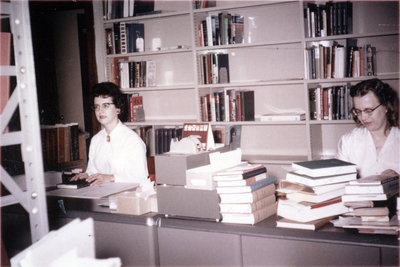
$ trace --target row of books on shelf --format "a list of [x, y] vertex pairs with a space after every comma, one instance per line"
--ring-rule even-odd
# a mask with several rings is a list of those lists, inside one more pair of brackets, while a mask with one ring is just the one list
[[41, 125], [41, 136], [44, 170], [57, 170], [64, 164], [84, 160], [85, 150], [83, 137], [78, 127], [78, 123], [68, 123], [70, 124]]
[[350, 83], [345, 85], [326, 87], [318, 86], [318, 87], [309, 89], [309, 97], [310, 119], [313, 120], [347, 120], [351, 119], [351, 111], [352, 103], [350, 95]]
[[254, 121], [255, 114], [254, 104], [255, 99], [253, 90], [229, 89], [225, 89], [220, 91], [208, 94], [200, 97], [202, 121]]
[[197, 25], [198, 38], [199, 46], [213, 46], [235, 44], [239, 44], [244, 42], [244, 17], [240, 15], [236, 14], [231, 14], [227, 12], [221, 12], [217, 14], [211, 14], [209, 15]]
[[119, 1], [111, 0], [103, 1], [103, 9], [104, 13], [103, 15], [105, 20], [124, 18], [149, 14], [152, 14], [158, 11], [154, 11], [154, 0], [123, 0]]
[[105, 28], [106, 54], [124, 54], [138, 52], [144, 52], [144, 42], [145, 38], [144, 25], [143, 23], [131, 22], [114, 22], [111, 27]]
[[120, 60], [118, 63], [119, 74], [118, 75], [119, 80], [119, 84], [121, 88], [133, 88], [150, 87], [156, 85], [155, 78], [156, 80], [156, 63], [154, 60], [142, 61], [138, 61]]
[[322, 37], [334, 35], [348, 34], [352, 33], [352, 18], [353, 20], [352, 4], [350, 1], [344, 2], [336, 2], [331, 1], [324, 3], [306, 3], [304, 9], [305, 29], [305, 33], [306, 37], [312, 38], [317, 37]]
[[236, 166], [216, 172], [213, 176], [213, 180], [216, 186], [216, 191], [219, 196], [220, 202], [220, 211], [223, 223], [255, 224], [275, 214], [276, 210], [275, 184], [277, 183], [277, 177], [268, 174], [267, 169], [263, 164], [252, 164], [243, 162]]
[[211, 84], [228, 83], [230, 82], [229, 63], [229, 55], [221, 53], [206, 53], [208, 54], [200, 55], [199, 58], [200, 70], [201, 78], [200, 80], [202, 84]]
[[306, 49], [306, 63], [308, 67], [307, 78], [310, 79], [325, 79], [338, 78], [353, 77], [372, 76], [376, 74], [376, 48], [368, 44], [361, 47], [355, 45], [351, 45], [351, 40], [346, 47], [335, 42], [332, 46], [328, 46], [320, 44], [318, 45], [314, 45]]
[[[191, 133], [186, 128], [185, 133], [183, 127], [180, 126], [172, 127], [167, 126], [165, 127], [153, 129], [147, 126], [148, 127], [140, 127], [138, 131], [143, 128], [146, 128], [147, 135], [153, 135], [154, 131], [154, 154], [156, 155], [165, 153], [170, 152], [171, 144], [172, 140], [178, 141], [182, 139], [183, 137], [187, 137]], [[214, 143], [221, 144], [225, 146], [231, 147], [233, 149], [240, 147], [241, 133], [241, 125], [214, 125], [210, 127], [214, 139]], [[148, 148], [152, 147], [151, 143], [153, 139], [147, 138], [145, 142]], [[198, 132], [192, 135], [198, 135], [202, 137], [200, 139], [207, 138], [206, 133], [202, 134], [198, 134]]]

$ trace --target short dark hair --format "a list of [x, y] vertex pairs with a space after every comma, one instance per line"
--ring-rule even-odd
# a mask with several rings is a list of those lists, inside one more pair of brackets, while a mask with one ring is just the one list
[[[350, 92], [350, 97], [360, 97], [365, 95], [369, 92], [372, 92], [378, 99], [381, 105], [385, 106], [387, 110], [386, 116], [388, 124], [387, 130], [394, 126], [399, 126], [399, 116], [398, 112], [399, 108], [399, 101], [397, 92], [394, 90], [387, 84], [376, 78], [373, 79], [365, 80], [351, 87]], [[361, 123], [357, 116], [353, 116], [354, 121], [358, 124], [362, 124]]]
[[94, 98], [97, 97], [103, 97], [103, 98], [107, 97], [111, 97], [116, 108], [120, 109], [120, 113], [119, 115], [123, 114], [124, 112], [125, 105], [124, 96], [118, 86], [111, 82], [102, 82], [95, 85], [94, 84], [93, 90], [93, 94], [92, 101], [94, 104]]

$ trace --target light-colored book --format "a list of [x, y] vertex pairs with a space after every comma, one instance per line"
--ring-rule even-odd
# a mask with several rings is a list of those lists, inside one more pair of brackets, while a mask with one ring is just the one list
[[322, 194], [335, 190], [343, 188], [347, 185], [347, 182], [330, 184], [327, 184], [315, 186], [308, 186], [304, 184], [291, 182], [287, 180], [281, 180], [279, 183], [279, 187], [277, 191], [285, 194], [295, 192], [300, 192], [298, 191], [318, 194]]
[[346, 182], [357, 179], [357, 173], [351, 173], [339, 175], [333, 175], [317, 177], [313, 177], [293, 172], [288, 172], [285, 179], [291, 182], [303, 184], [309, 186], [317, 186], [331, 184], [337, 183]]
[[252, 203], [258, 200], [270, 195], [274, 195], [275, 191], [275, 184], [270, 184], [266, 186], [253, 192], [243, 193], [237, 193], [221, 194], [219, 195], [220, 199], [220, 203]]
[[236, 193], [240, 193], [253, 192], [257, 190], [270, 184], [272, 184], [276, 183], [278, 177], [274, 176], [268, 176], [268, 177], [252, 183], [248, 185], [238, 186], [230, 186], [216, 187], [217, 194]]
[[260, 116], [260, 121], [301, 121], [305, 120], [305, 115], [304, 113], [298, 114], [300, 113], [272, 113], [268, 114], [264, 114]]
[[251, 213], [263, 207], [267, 206], [276, 202], [276, 198], [273, 194], [252, 203], [231, 203], [233, 204], [227, 203], [221, 203], [219, 204], [221, 213]]
[[314, 203], [318, 203], [332, 199], [342, 196], [344, 193], [344, 187], [327, 192], [319, 194], [306, 192], [299, 191], [297, 192], [293, 192], [286, 194], [286, 198], [301, 202], [302, 201], [310, 202]]
[[308, 222], [299, 222], [291, 220], [284, 218], [279, 219], [277, 222], [276, 226], [279, 228], [304, 229], [302, 230], [316, 230], [320, 228], [330, 222], [330, 220], [334, 218], [335, 217], [326, 217], [328, 218], [324, 218]]
[[304, 202], [300, 203], [296, 201], [287, 199], [279, 199], [278, 202], [277, 215], [292, 220], [300, 222], [308, 222], [324, 218], [342, 214], [348, 212], [349, 208], [343, 205], [340, 199], [331, 204], [318, 207], [312, 205], [312, 203], [306, 203]]
[[260, 180], [268, 178], [267, 177], [267, 173], [263, 173], [249, 178], [238, 180], [237, 180], [217, 181], [217, 187], [225, 187], [242, 186], [248, 185], [250, 184]]
[[276, 213], [276, 203], [274, 203], [251, 213], [247, 214], [241, 213], [221, 213], [222, 217], [222, 222], [225, 223], [249, 224], [253, 225], [271, 216]]

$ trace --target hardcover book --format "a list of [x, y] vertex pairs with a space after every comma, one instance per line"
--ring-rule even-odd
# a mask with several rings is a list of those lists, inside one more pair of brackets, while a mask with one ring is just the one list
[[273, 195], [275, 192], [275, 186], [274, 184], [270, 184], [257, 190], [253, 192], [241, 193], [219, 194], [220, 199], [220, 203], [252, 203], [256, 201], [266, 197], [266, 196]]
[[250, 224], [253, 225], [267, 218], [276, 213], [276, 204], [274, 203], [255, 211], [254, 212], [249, 214], [241, 213], [221, 213], [222, 217], [222, 223], [227, 223]]
[[248, 185], [240, 186], [234, 186], [216, 187], [217, 192], [218, 194], [233, 193], [238, 193], [253, 192], [257, 190], [270, 184], [274, 184], [277, 180], [278, 179], [274, 176], [269, 176], [268, 178], [262, 179]]
[[333, 158], [331, 159], [326, 159], [316, 160], [297, 162], [292, 162], [292, 166], [296, 171], [298, 173], [306, 175], [313, 177], [328, 176], [353, 173], [357, 172], [356, 165], [352, 163]]
[[314, 177], [296, 173], [297, 172], [288, 172], [286, 176], [286, 180], [291, 182], [303, 184], [309, 186], [318, 186], [322, 185], [338, 183], [345, 182], [358, 179], [357, 178], [357, 174], [356, 173], [352, 173], [339, 175], [334, 175], [326, 176]]
[[276, 202], [276, 198], [274, 194], [272, 194], [252, 203], [221, 203], [219, 204], [221, 213], [251, 213], [262, 208], [263, 207], [270, 205]]
[[276, 226], [279, 228], [304, 229], [302, 230], [316, 230], [329, 223], [331, 219], [335, 218], [333, 217], [325, 217], [327, 218], [318, 219], [313, 221], [307, 222], [299, 222], [291, 220], [284, 218], [279, 219]]

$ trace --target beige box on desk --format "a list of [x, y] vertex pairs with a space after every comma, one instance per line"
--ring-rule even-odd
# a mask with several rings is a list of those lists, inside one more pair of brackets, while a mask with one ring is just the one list
[[138, 197], [134, 191], [128, 191], [119, 194], [115, 196], [117, 209], [116, 208], [117, 213], [129, 214], [134, 215], [140, 215], [151, 212], [157, 212], [157, 196], [158, 195], [154, 194], [146, 198], [142, 197]]
[[155, 167], [157, 183], [159, 184], [178, 185], [182, 186], [186, 185], [186, 170], [210, 164], [209, 154], [218, 151], [227, 151], [230, 149], [228, 147], [224, 147], [212, 151], [202, 152], [194, 154], [178, 154], [166, 153], [159, 155], [155, 155]]

